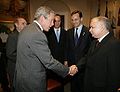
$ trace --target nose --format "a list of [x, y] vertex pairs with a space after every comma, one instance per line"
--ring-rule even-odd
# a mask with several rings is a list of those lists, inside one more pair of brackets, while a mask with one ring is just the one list
[[75, 22], [76, 21], [72, 20], [72, 23], [75, 24]]
[[90, 27], [89, 31], [90, 33], [92, 29]]

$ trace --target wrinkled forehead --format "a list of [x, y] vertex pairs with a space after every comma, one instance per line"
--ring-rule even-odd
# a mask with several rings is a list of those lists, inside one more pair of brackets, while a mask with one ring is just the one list
[[96, 24], [97, 22], [97, 20], [93, 19], [90, 21], [90, 26], [92, 26]]
[[94, 19], [91, 19], [90, 25], [98, 25], [103, 23], [96, 18], [92, 18]]

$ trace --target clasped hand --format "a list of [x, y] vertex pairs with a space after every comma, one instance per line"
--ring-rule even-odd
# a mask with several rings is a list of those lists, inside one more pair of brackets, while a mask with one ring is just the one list
[[69, 67], [69, 75], [74, 76], [78, 71], [78, 69], [76, 65], [73, 65]]

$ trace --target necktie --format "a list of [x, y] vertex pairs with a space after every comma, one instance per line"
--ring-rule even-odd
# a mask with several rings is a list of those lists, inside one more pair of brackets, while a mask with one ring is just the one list
[[56, 35], [58, 43], [59, 41], [59, 30], [56, 30]]
[[76, 28], [75, 33], [75, 39], [74, 37], [75, 41], [75, 45], [77, 45], [78, 39], [78, 33], [77, 32], [78, 28]]
[[99, 41], [97, 39], [96, 42], [95, 48], [99, 46]]

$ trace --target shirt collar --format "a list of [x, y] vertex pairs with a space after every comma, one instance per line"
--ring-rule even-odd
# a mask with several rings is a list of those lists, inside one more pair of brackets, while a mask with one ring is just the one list
[[54, 28], [55, 31], [59, 30], [60, 32], [60, 27], [58, 28]]
[[42, 31], [43, 31], [43, 30], [42, 26], [37, 22], [39, 21], [34, 20], [35, 24], [36, 22]]
[[[76, 27], [78, 28], [77, 33], [78, 33], [78, 37], [80, 37], [81, 32], [83, 25], [78, 26], [80, 27]], [[76, 31], [76, 28], [75, 29]]]
[[78, 30], [81, 30], [83, 26], [84, 25], [80, 25], [80, 26], [75, 28], [75, 29], [78, 28]]
[[98, 39], [99, 43], [100, 42], [109, 34], [109, 32], [105, 34], [105, 35]]

